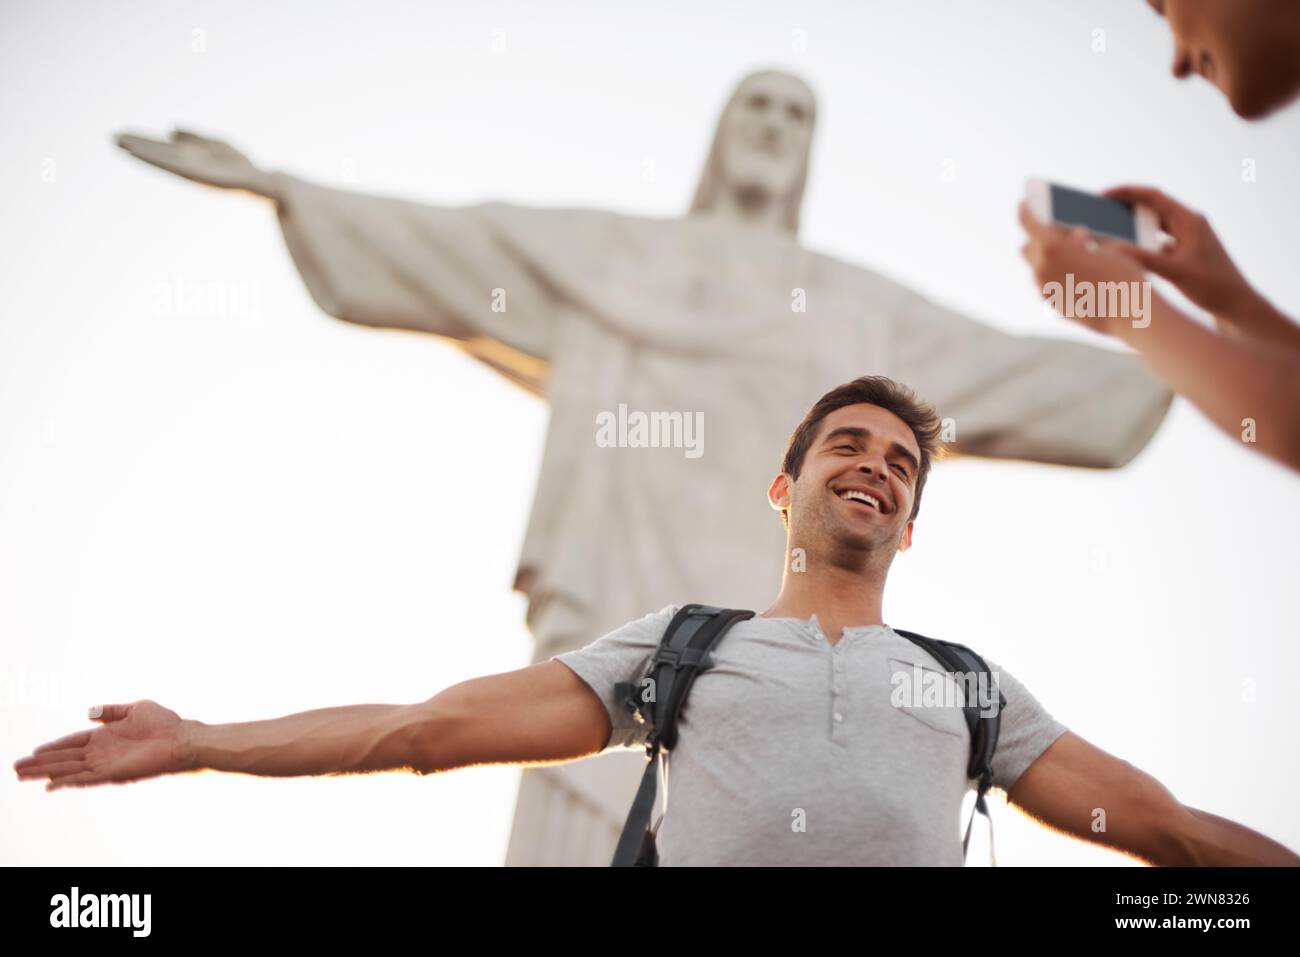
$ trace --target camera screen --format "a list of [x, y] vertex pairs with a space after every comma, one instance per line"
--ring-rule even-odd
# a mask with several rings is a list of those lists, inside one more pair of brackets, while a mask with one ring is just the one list
[[1064, 225], [1081, 225], [1093, 231], [1132, 242], [1137, 240], [1135, 219], [1132, 209], [1129, 205], [1108, 197], [1094, 195], [1053, 184], [1051, 188], [1051, 213], [1054, 220]]

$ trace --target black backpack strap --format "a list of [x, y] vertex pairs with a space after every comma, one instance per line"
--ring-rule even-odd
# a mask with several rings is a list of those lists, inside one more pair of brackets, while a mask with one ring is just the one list
[[[680, 609], [667, 627], [640, 686], [620, 683], [616, 690], [627, 707], [652, 727], [646, 742], [647, 765], [616, 849], [612, 866], [658, 866], [655, 830], [651, 823], [658, 787], [658, 771], [663, 770], [667, 790], [667, 769], [666, 754], [676, 743], [678, 716], [698, 672], [713, 667], [708, 652], [735, 622], [753, 617], [753, 611], [689, 604]], [[648, 680], [648, 701], [640, 693]]]
[[984, 714], [978, 698], [980, 684], [973, 688], [965, 677], [957, 683], [967, 692], [963, 709], [970, 733], [971, 745], [967, 776], [977, 781], [977, 798], [963, 840], [963, 856], [967, 850], [975, 813], [981, 813], [989, 820], [991, 862], [996, 864], [992, 841], [993, 822], [984, 797], [992, 785], [992, 760], [997, 747], [1001, 714], [1006, 702], [984, 659], [968, 647], [957, 643], [934, 639], [916, 633], [895, 628], [894, 632], [911, 641], [932, 655], [949, 672], [956, 672], [963, 676], [974, 676], [974, 680], [997, 695], [997, 704], [992, 715]]

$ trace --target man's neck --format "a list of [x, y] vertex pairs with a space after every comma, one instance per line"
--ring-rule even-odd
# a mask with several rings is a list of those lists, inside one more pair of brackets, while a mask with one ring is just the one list
[[834, 644], [841, 638], [844, 628], [883, 624], [882, 609], [883, 590], [888, 568], [869, 563], [865, 567], [853, 568], [808, 558], [806, 567], [801, 566], [798, 559], [788, 553], [781, 590], [775, 602], [759, 617], [808, 619], [815, 614], [826, 637]]

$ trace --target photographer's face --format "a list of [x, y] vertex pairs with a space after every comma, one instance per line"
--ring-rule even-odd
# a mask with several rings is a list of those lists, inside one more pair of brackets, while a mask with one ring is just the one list
[[1297, 47], [1295, 23], [1286, 24], [1277, 18], [1298, 15], [1293, 6], [1268, 0], [1148, 0], [1149, 5], [1167, 19], [1175, 42], [1172, 73], [1181, 79], [1196, 73], [1223, 91], [1235, 113], [1246, 119], [1259, 119], [1300, 95], [1300, 51]]

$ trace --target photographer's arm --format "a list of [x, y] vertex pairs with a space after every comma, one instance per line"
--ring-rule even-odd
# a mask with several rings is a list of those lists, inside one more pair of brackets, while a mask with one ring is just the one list
[[1140, 353], [1152, 371], [1200, 409], [1225, 434], [1240, 441], [1249, 441], [1261, 452], [1288, 467], [1300, 469], [1300, 354], [1255, 340], [1216, 333], [1184, 315], [1161, 296], [1154, 295], [1149, 327], [1135, 327], [1127, 321], [1114, 322], [1110, 331]]
[[[1124, 252], [1124, 244], [1108, 241], [1095, 242], [1084, 230], [1072, 230], [1038, 222], [1024, 203], [1019, 217], [1029, 237], [1021, 252], [1033, 268], [1041, 293], [1060, 312], [1090, 329], [1119, 338], [1133, 348], [1156, 376], [1194, 404], [1225, 434], [1294, 469], [1300, 468], [1300, 352], [1256, 337], [1218, 333], [1199, 324], [1157, 293], [1150, 294], [1149, 280], [1143, 266]], [[1130, 299], [1126, 315], [1122, 302], [1119, 310], [1065, 309], [1065, 298], [1059, 294], [1067, 282], [1077, 289], [1101, 290], [1104, 284], [1143, 290], [1144, 294]], [[1140, 317], [1135, 306], [1145, 302], [1149, 306]]]

